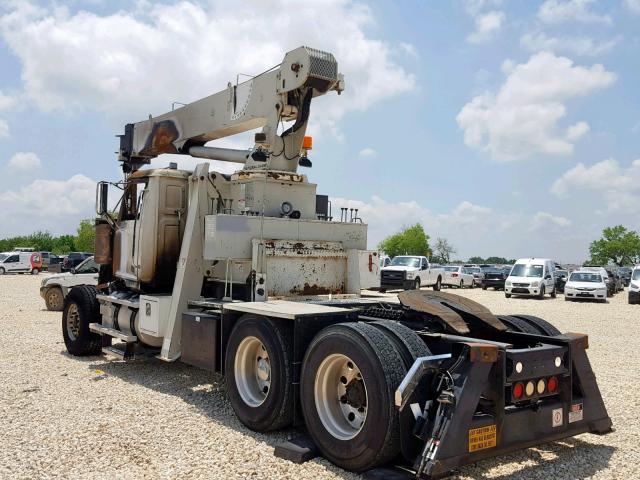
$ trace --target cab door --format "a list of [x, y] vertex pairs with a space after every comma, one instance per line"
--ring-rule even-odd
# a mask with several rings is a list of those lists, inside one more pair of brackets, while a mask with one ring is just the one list
[[20, 261], [19, 255], [12, 255], [6, 259], [3, 265], [6, 271], [9, 272], [14, 272], [19, 270], [20, 268], [19, 259]]

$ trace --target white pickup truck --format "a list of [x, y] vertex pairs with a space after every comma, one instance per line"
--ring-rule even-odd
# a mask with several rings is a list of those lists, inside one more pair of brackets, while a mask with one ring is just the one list
[[89, 257], [70, 272], [51, 275], [44, 278], [41, 283], [40, 293], [46, 304], [47, 310], [58, 311], [63, 310], [64, 300], [71, 288], [78, 285], [97, 285], [98, 281], [99, 267], [95, 262], [93, 257]]
[[427, 258], [423, 256], [395, 256], [389, 265], [381, 269], [381, 276], [380, 291], [384, 293], [388, 289], [418, 289], [424, 286], [432, 286], [435, 291], [440, 290], [444, 273], [444, 269], [439, 266], [432, 266]]

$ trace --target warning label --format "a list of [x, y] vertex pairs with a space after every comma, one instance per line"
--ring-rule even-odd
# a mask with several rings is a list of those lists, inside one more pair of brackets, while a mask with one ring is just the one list
[[495, 447], [496, 445], [497, 432], [496, 425], [490, 425], [488, 426], [469, 430], [469, 452], [471, 453], [477, 451]]
[[581, 403], [579, 404], [575, 404], [571, 405], [570, 410], [568, 414], [568, 423], [572, 423], [583, 420], [583, 404]]
[[562, 408], [560, 408], [552, 410], [552, 427], [561, 427], [563, 424], [563, 412]]

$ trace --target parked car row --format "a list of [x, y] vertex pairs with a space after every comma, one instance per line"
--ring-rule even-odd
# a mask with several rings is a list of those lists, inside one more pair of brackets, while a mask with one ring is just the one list
[[46, 306], [48, 310], [59, 311], [63, 310], [64, 299], [72, 287], [80, 285], [97, 285], [98, 281], [99, 267], [95, 262], [93, 256], [90, 256], [68, 272], [56, 274], [47, 277], [42, 280], [40, 290], [40, 294], [45, 301]]

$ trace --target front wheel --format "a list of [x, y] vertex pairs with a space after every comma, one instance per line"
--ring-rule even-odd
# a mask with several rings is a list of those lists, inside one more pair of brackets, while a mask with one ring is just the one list
[[39, 274], [39, 270], [38, 268], [34, 268], [31, 270], [31, 274], [34, 275], [35, 275]]
[[47, 309], [51, 311], [62, 311], [64, 304], [64, 297], [61, 288], [57, 287], [52, 287], [46, 292], [45, 297], [45, 301]]
[[543, 298], [544, 300], [545, 290], [545, 286], [543, 285], [540, 286], [540, 291], [538, 295], [538, 299], [542, 300]]
[[0, 275], [4, 275], [5, 273], [5, 269], [2, 267], [0, 267]]
[[374, 326], [362, 323], [335, 324], [324, 329], [315, 337], [307, 350], [302, 367], [301, 382], [301, 407], [309, 434], [324, 456], [339, 467], [354, 471], [364, 471], [389, 462], [398, 455], [400, 448], [399, 416], [394, 404], [394, 392], [406, 373], [402, 357], [387, 335]]
[[433, 290], [436, 291], [440, 291], [441, 289], [441, 277], [438, 277], [436, 282], [433, 286]]
[[460, 289], [464, 288], [464, 281], [462, 278], [460, 281], [459, 288], [462, 288]]
[[421, 281], [419, 277], [415, 279], [413, 288], [415, 289], [413, 290], [420, 290], [421, 286]]
[[225, 361], [225, 375], [229, 400], [239, 420], [250, 429], [258, 431], [267, 431], [283, 428], [291, 423], [293, 416], [293, 403], [292, 380], [293, 373], [291, 347], [293, 343], [288, 325], [272, 319], [255, 315], [247, 314], [239, 319], [231, 332], [227, 346]]
[[97, 289], [93, 286], [87, 285], [82, 285], [71, 289], [64, 302], [62, 321], [63, 338], [68, 352], [72, 355], [77, 356], [98, 355], [101, 350], [101, 336], [89, 330], [89, 323], [100, 323], [101, 319], [99, 309], [99, 304], [96, 297], [97, 293]]
[[550, 293], [551, 298], [556, 298], [557, 296], [556, 290], [554, 286], [554, 288], [551, 293], [551, 295]]
[[511, 298], [512, 295], [509, 293], [505, 293], [505, 298], [507, 298], [507, 299]]

